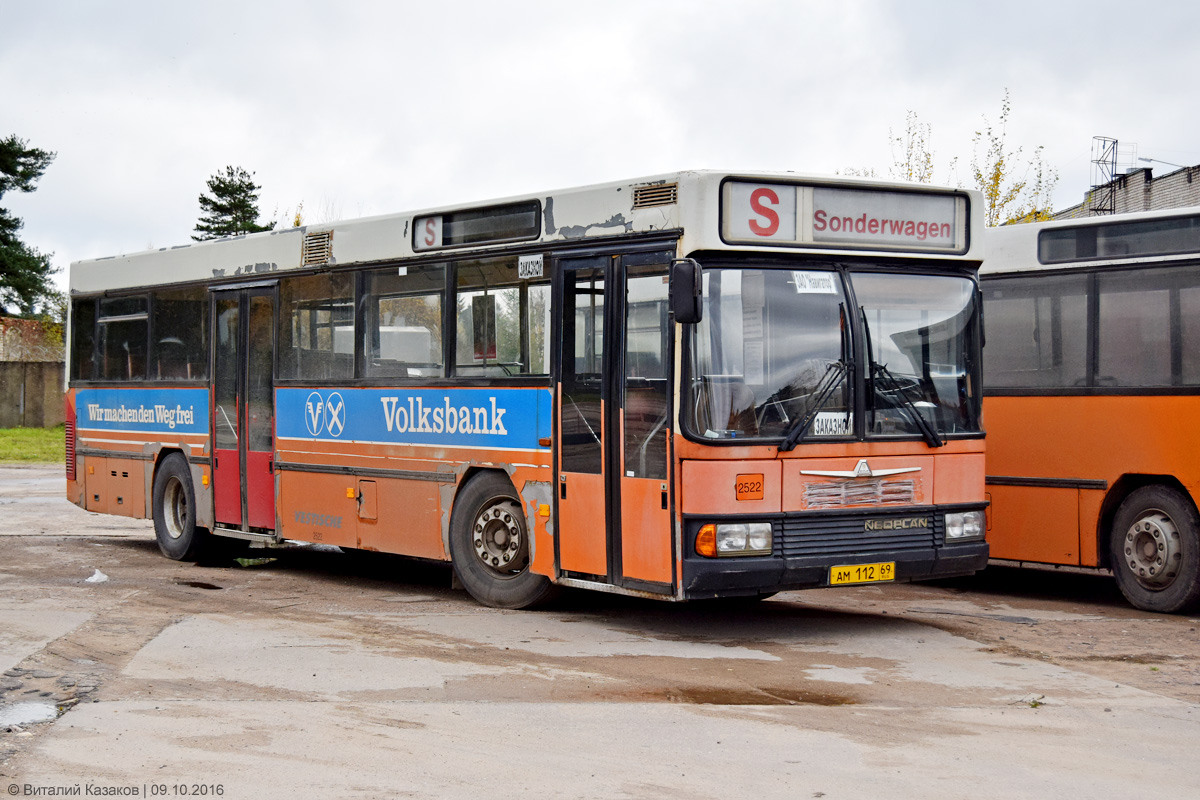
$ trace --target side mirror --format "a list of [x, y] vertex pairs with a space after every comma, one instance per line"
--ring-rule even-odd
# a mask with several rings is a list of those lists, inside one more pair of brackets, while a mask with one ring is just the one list
[[688, 324], [698, 323], [702, 318], [703, 280], [703, 269], [693, 258], [674, 260], [671, 265], [669, 294], [670, 308], [677, 323]]

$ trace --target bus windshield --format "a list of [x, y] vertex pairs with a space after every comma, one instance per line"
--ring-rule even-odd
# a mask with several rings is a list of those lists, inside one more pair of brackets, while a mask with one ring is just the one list
[[[690, 361], [688, 419], [694, 434], [708, 439], [785, 438], [784, 450], [800, 440], [854, 437], [855, 395], [863, 392], [866, 420], [863, 432], [868, 438], [922, 436], [932, 446], [941, 445], [941, 435], [979, 433], [979, 407], [977, 349], [978, 325], [974, 282], [964, 277], [838, 270], [805, 265], [805, 269], [746, 269], [711, 266], [704, 271], [704, 318], [695, 328]], [[852, 289], [858, 307], [851, 310], [846, 281]]]
[[978, 328], [974, 283], [966, 278], [888, 273], [852, 273], [852, 280], [868, 340], [868, 433], [877, 435], [918, 434], [930, 440], [929, 431], [951, 434], [979, 432], [979, 370], [974, 358]]

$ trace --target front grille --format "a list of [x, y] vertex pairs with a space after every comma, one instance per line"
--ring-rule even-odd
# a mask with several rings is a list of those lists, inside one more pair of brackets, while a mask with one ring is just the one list
[[813, 482], [805, 484], [804, 503], [806, 508], [815, 509], [827, 509], [861, 505], [911, 505], [915, 502], [917, 490], [917, 482], [911, 479], [897, 480], [874, 479], [868, 480], [857, 479], [853, 480]]
[[[882, 551], [903, 551], [927, 549], [941, 546], [944, 541], [944, 520], [942, 515], [929, 511], [910, 512], [903, 514], [810, 515], [785, 518], [782, 523], [781, 547], [783, 557], [847, 556]], [[916, 519], [927, 518], [930, 526], [892, 530], [867, 530], [866, 523]]]

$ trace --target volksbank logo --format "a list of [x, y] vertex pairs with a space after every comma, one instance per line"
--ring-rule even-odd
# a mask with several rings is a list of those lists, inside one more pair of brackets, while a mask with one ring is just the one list
[[489, 397], [487, 406], [452, 405], [450, 397], [442, 397], [442, 403], [426, 406], [422, 397], [408, 397], [404, 403], [399, 396], [380, 397], [386, 429], [389, 433], [480, 434], [507, 436], [508, 432], [503, 421], [507, 409], [498, 407], [495, 396]]
[[549, 387], [412, 388], [382, 387], [290, 388], [276, 388], [276, 434], [278, 438], [312, 441], [398, 444], [419, 446], [476, 447], [529, 450], [543, 449], [539, 440], [550, 437], [551, 399]]
[[305, 422], [309, 433], [313, 436], [319, 436], [325, 429], [331, 437], [339, 437], [344, 430], [346, 421], [346, 408], [344, 399], [339, 392], [332, 392], [324, 397], [321, 392], [313, 391], [308, 396], [305, 409]]

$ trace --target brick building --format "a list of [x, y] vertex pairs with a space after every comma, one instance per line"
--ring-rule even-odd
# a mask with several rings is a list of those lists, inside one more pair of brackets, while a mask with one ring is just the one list
[[1152, 168], [1140, 168], [1116, 177], [1111, 181], [1088, 191], [1082, 203], [1054, 214], [1053, 219], [1070, 219], [1093, 216], [1099, 213], [1124, 213], [1167, 209], [1191, 206], [1200, 206], [1200, 165], [1181, 168], [1156, 178], [1152, 174]]

